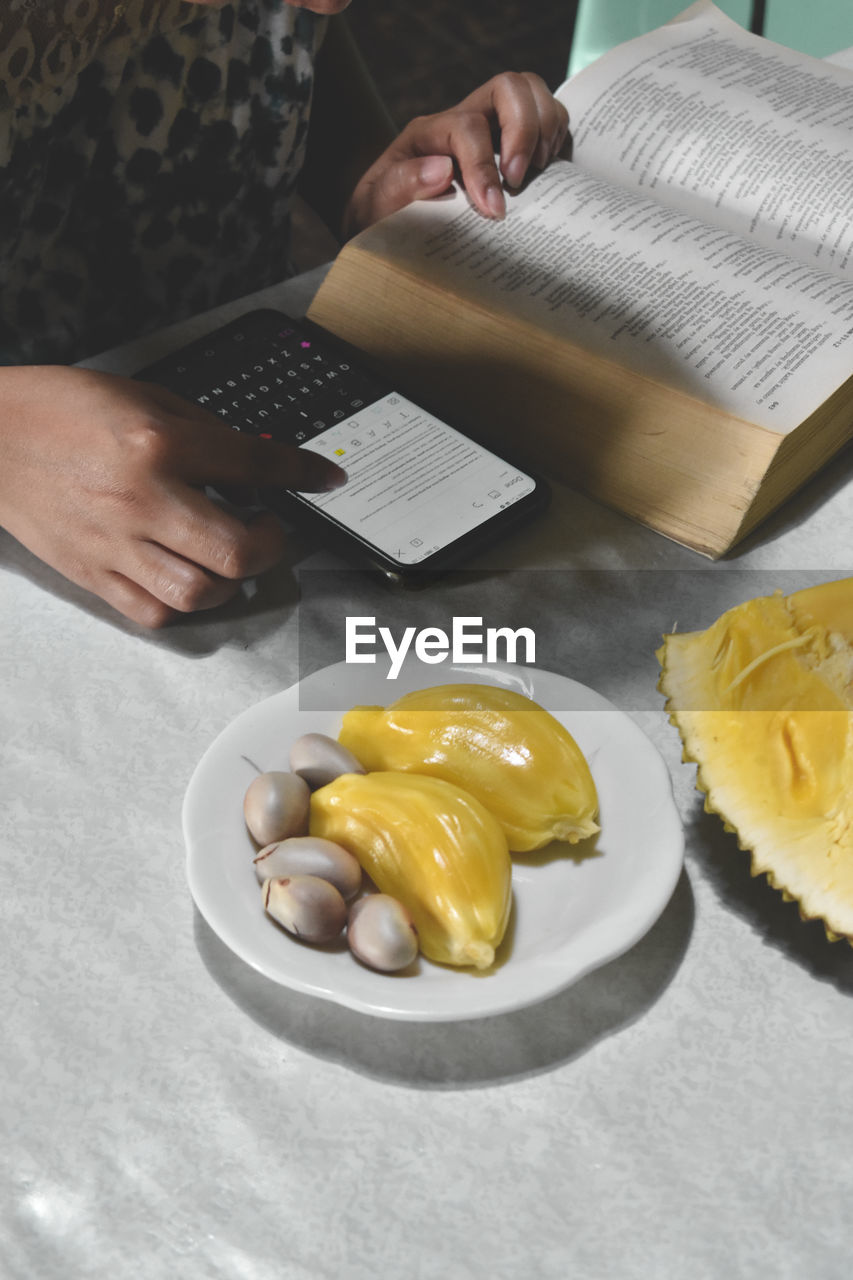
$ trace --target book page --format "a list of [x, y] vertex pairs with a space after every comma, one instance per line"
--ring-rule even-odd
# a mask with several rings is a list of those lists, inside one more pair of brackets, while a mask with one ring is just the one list
[[568, 81], [557, 93], [571, 113], [574, 161], [587, 172], [629, 186], [656, 200], [853, 280], [853, 71], [784, 48], [745, 31], [708, 2], [693, 6], [680, 20], [618, 47]]
[[586, 173], [569, 162], [555, 162], [521, 194], [510, 199], [505, 221], [489, 222], [472, 209], [463, 195], [414, 204], [364, 232], [353, 242], [456, 296], [471, 300], [490, 311], [508, 313], [741, 417], [782, 433], [793, 428], [849, 377], [853, 364], [853, 282], [799, 263]]

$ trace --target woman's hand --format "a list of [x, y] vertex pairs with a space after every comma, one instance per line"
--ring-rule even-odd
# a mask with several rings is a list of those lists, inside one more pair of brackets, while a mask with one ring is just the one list
[[475, 206], [487, 217], [500, 220], [506, 212], [503, 182], [510, 188], [519, 188], [531, 167], [542, 170], [562, 149], [568, 133], [568, 113], [534, 73], [505, 73], [493, 78], [449, 111], [414, 119], [358, 181], [348, 204], [345, 229], [349, 236], [413, 201], [443, 194], [457, 175]]
[[344, 472], [315, 453], [240, 434], [207, 412], [154, 385], [82, 369], [49, 366], [0, 368], [0, 524], [48, 564], [143, 626], [159, 627], [179, 613], [214, 607], [237, 593], [241, 580], [271, 568], [284, 554], [284, 536], [278, 521], [268, 512], [246, 522], [224, 510], [203, 493], [205, 484], [322, 491], [343, 483]]

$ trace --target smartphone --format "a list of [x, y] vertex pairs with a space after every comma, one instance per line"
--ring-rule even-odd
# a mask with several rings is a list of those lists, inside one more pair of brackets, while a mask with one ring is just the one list
[[139, 379], [155, 382], [205, 407], [235, 429], [309, 448], [341, 465], [349, 475], [345, 486], [323, 495], [286, 491], [266, 503], [285, 517], [313, 531], [322, 542], [356, 563], [379, 570], [388, 580], [414, 586], [480, 552], [545, 507], [549, 494], [545, 482], [466, 436], [376, 374], [365, 356], [307, 320], [294, 320], [280, 312], [264, 309], [249, 313], [137, 373]]

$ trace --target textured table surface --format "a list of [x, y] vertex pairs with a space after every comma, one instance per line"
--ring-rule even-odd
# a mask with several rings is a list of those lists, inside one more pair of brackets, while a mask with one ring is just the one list
[[[261, 1280], [554, 1278], [782, 1277], [840, 1280], [849, 1276], [853, 1193], [853, 950], [799, 920], [796, 909], [748, 872], [748, 859], [703, 807], [657, 694], [654, 649], [663, 630], [703, 626], [741, 598], [850, 573], [853, 464], [841, 457], [728, 561], [715, 565], [561, 488], [545, 518], [466, 573], [401, 601], [358, 574], [338, 574], [339, 591], [321, 590], [336, 566], [294, 541], [292, 561], [224, 611], [148, 635], [53, 575], [5, 535], [0, 536], [2, 1048], [0, 1175], [0, 1274], [4, 1280]], [[667, 760], [686, 835], [686, 868], [662, 917], [634, 949], [553, 998], [513, 1014], [453, 1024], [407, 1024], [362, 1016], [269, 983], [231, 954], [195, 912], [185, 881], [180, 807], [188, 778], [208, 743], [242, 710], [340, 655], [346, 611], [424, 625], [475, 612], [493, 624], [535, 627], [538, 664], [586, 682], [633, 715]], [[187, 335], [184, 328], [100, 362], [130, 371]], [[272, 299], [298, 312], [317, 278], [273, 290]]]

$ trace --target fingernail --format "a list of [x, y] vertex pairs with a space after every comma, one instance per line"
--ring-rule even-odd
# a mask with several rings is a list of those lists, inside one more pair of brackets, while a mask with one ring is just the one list
[[515, 188], [520, 187], [524, 179], [527, 168], [527, 162], [523, 155], [514, 155], [507, 163], [503, 171], [507, 182], [511, 186]]
[[499, 186], [493, 184], [486, 189], [485, 196], [485, 201], [490, 215], [496, 219], [503, 219], [505, 212], [505, 203], [503, 193]]
[[448, 157], [432, 156], [425, 159], [419, 168], [419, 179], [426, 186], [436, 186], [440, 183], [449, 183], [452, 178], [452, 160]]

